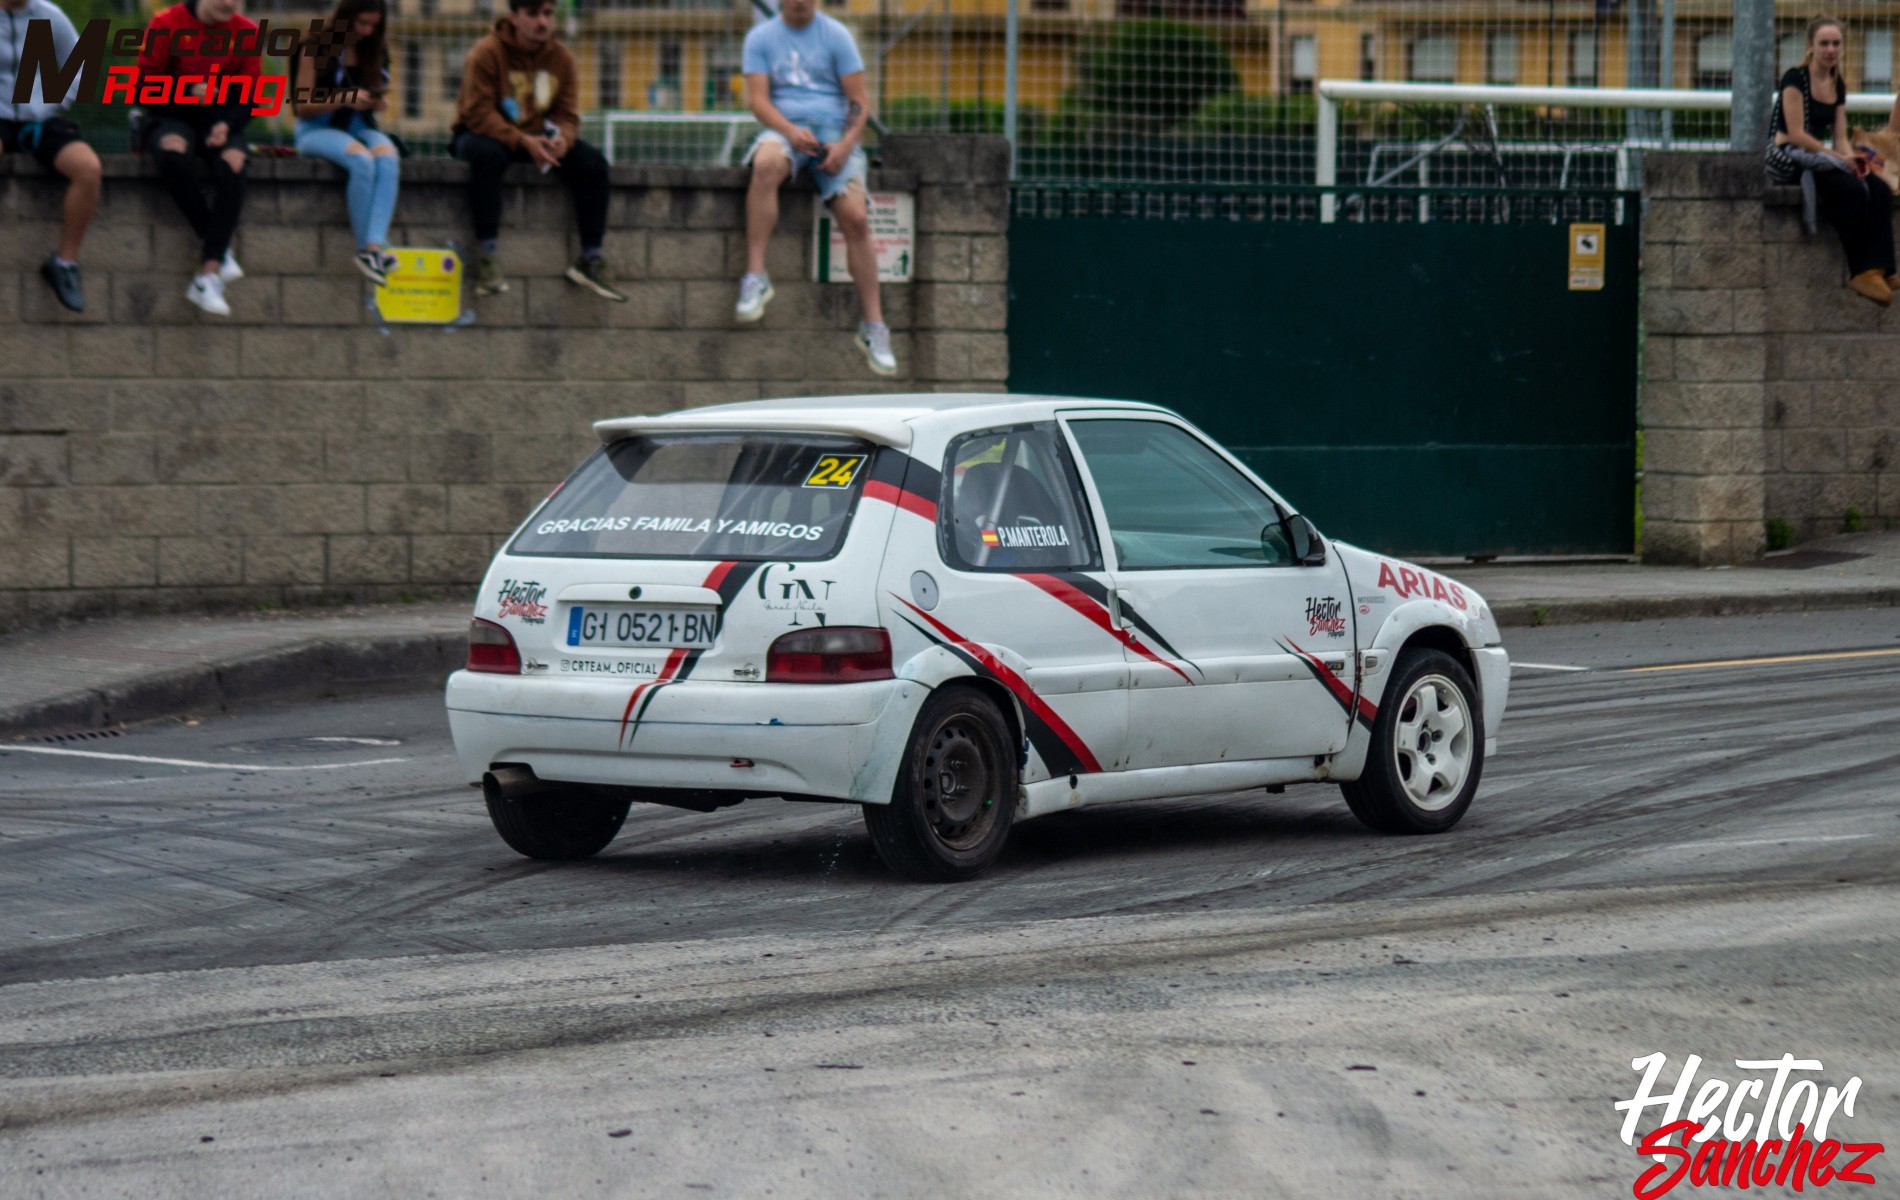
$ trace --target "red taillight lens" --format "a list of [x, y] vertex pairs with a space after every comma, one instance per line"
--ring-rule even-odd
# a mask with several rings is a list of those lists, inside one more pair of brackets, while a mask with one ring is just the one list
[[474, 617], [470, 623], [466, 669], [471, 671], [510, 674], [521, 674], [521, 660], [513, 638], [505, 628], [495, 623]]
[[807, 683], [845, 683], [892, 678], [890, 641], [886, 629], [857, 627], [823, 627], [787, 633], [774, 641], [767, 655], [766, 682]]

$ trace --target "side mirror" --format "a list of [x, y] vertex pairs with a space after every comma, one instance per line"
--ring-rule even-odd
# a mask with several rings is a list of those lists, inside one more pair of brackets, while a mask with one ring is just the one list
[[1310, 566], [1323, 565], [1326, 561], [1326, 547], [1321, 535], [1308, 519], [1299, 514], [1291, 514], [1285, 518], [1284, 525], [1287, 541], [1294, 559], [1301, 565]]

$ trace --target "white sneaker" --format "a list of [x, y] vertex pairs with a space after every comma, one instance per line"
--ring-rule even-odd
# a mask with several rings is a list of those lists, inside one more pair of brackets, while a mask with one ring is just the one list
[[243, 278], [245, 274], [231, 251], [227, 249], [217, 274], [221, 282], [227, 284], [237, 281]]
[[225, 298], [223, 281], [219, 273], [195, 275], [185, 293], [185, 298], [205, 312], [219, 316], [231, 316], [231, 310]]
[[863, 322], [859, 325], [856, 341], [873, 371], [880, 376], [894, 376], [898, 370], [898, 365], [891, 347], [890, 329], [887, 324]]
[[775, 292], [768, 277], [762, 273], [746, 273], [740, 281], [740, 293], [735, 309], [735, 319], [741, 323], [753, 323], [762, 319], [766, 306], [774, 296]]

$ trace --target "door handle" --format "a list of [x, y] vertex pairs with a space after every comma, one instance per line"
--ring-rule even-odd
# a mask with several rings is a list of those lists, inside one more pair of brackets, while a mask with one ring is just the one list
[[1113, 627], [1117, 629], [1125, 629], [1129, 626], [1123, 615], [1121, 603], [1121, 594], [1119, 588], [1107, 588], [1107, 606]]

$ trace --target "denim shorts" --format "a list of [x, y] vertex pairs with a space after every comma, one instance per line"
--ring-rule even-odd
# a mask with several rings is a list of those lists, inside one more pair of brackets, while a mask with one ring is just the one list
[[[771, 142], [782, 146], [790, 157], [793, 178], [809, 170], [822, 200], [830, 201], [843, 193], [854, 180], [864, 186], [868, 168], [868, 160], [861, 146], [854, 148], [842, 171], [835, 175], [824, 172], [817, 166], [822, 159], [796, 150], [783, 135], [768, 129], [759, 134], [748, 149], [744, 161], [750, 164], [761, 145]], [[828, 146], [843, 137], [842, 127], [835, 125], [814, 125], [809, 127], [820, 142]]]

